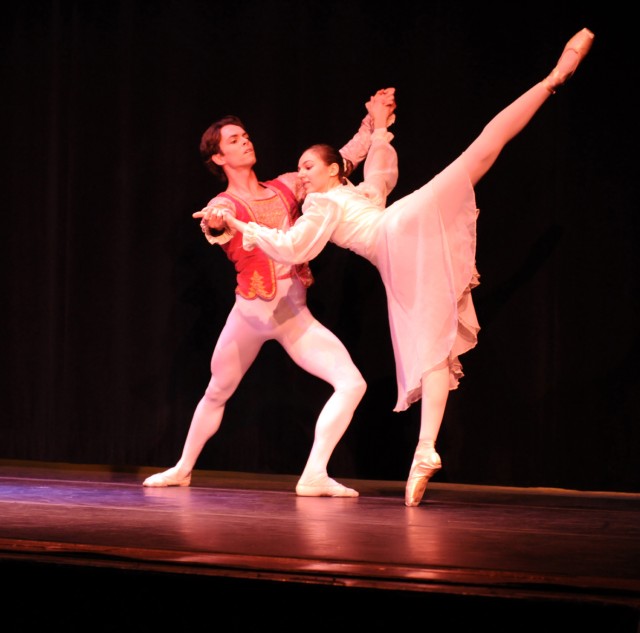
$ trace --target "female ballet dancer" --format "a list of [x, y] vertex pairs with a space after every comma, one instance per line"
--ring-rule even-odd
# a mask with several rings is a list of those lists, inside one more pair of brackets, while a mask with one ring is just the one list
[[389, 113], [381, 105], [374, 117], [375, 130], [364, 170], [364, 182], [356, 187], [346, 179], [342, 157], [328, 145], [315, 145], [303, 152], [297, 169], [307, 192], [302, 216], [286, 231], [238, 221], [231, 213], [223, 213], [227, 225], [243, 233], [243, 247], [248, 250], [257, 246], [277, 261], [295, 264], [314, 259], [329, 241], [365, 257], [376, 266], [385, 285], [399, 396], [394, 411], [402, 411], [421, 398], [421, 418], [418, 442], [406, 484], [405, 505], [419, 506], [430, 478], [443, 466], [435, 446], [450, 389], [455, 389], [463, 375], [459, 355], [476, 346], [479, 327], [470, 292], [479, 283], [475, 263], [477, 209], [474, 188], [491, 167], [506, 144], [522, 131], [545, 101], [571, 77], [592, 46], [594, 35], [586, 27], [569, 40], [553, 71], [494, 117], [465, 151], [447, 167], [418, 190], [384, 208], [386, 198], [397, 180], [397, 157], [385, 124]]

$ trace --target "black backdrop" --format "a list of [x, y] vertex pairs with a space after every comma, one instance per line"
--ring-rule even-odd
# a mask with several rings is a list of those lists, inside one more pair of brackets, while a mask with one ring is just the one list
[[[477, 261], [482, 281], [474, 296], [482, 328], [478, 347], [462, 358], [466, 376], [450, 399], [438, 445], [445, 464], [438, 481], [637, 492], [640, 485], [640, 384], [636, 359], [639, 349], [637, 161], [638, 55], [631, 17], [611, 2], [589, 10], [584, 2], [515, 3], [504, 9], [444, 2], [397, 2], [377, 10], [371, 2], [148, 0], [11, 2], [3, 9], [2, 38], [2, 359], [0, 458], [127, 466], [169, 466], [177, 460], [196, 404], [207, 384], [209, 356], [233, 301], [234, 271], [220, 250], [208, 246], [191, 214], [219, 190], [219, 184], [202, 168], [197, 150], [200, 135], [212, 120], [230, 112], [248, 124], [258, 152], [257, 175], [264, 178], [294, 169], [301, 150], [314, 141], [341, 144], [355, 132], [370, 93], [389, 84], [397, 87], [398, 119], [393, 129], [400, 160], [400, 180], [391, 200], [417, 188], [457, 156], [496, 112], [550, 71], [568, 38], [585, 25], [597, 33], [593, 49], [568, 86], [547, 102], [476, 189], [480, 212]], [[396, 392], [383, 288], [371, 264], [331, 245], [313, 264], [316, 281], [308, 298], [313, 313], [343, 339], [368, 382], [368, 391], [329, 466], [333, 477], [405, 479], [417, 437], [419, 407], [393, 414]], [[201, 455], [197, 468], [291, 474], [300, 473], [310, 447], [316, 415], [329, 394], [327, 385], [301, 371], [275, 344], [266, 346], [229, 405], [222, 428]]]

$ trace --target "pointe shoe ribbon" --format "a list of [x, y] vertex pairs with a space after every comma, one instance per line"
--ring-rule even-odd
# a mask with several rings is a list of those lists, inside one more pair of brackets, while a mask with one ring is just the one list
[[418, 446], [410, 471], [405, 490], [405, 505], [411, 507], [419, 505], [426, 489], [428, 482], [442, 467], [440, 456], [432, 449], [429, 455], [423, 455]]
[[313, 497], [358, 497], [359, 493], [355, 490], [347, 487], [326, 476], [312, 480], [307, 484], [299, 483], [296, 486], [296, 493], [298, 496]]
[[[594, 34], [588, 28], [584, 28], [573, 36], [566, 45], [556, 67], [543, 82], [548, 91], [555, 94], [557, 88], [564, 84], [575, 72], [580, 64], [591, 48], [594, 38]], [[563, 56], [570, 51], [576, 54], [575, 62], [572, 68], [562, 68], [561, 64]]]
[[143, 486], [150, 487], [169, 487], [174, 486], [185, 487], [190, 486], [191, 480], [191, 474], [190, 474], [183, 478], [178, 478], [171, 474], [169, 470], [164, 472], [157, 473], [146, 478], [143, 483]]

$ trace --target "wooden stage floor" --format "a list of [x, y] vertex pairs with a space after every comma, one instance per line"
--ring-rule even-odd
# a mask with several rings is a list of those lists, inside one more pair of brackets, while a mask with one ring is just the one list
[[356, 499], [302, 498], [294, 495], [296, 476], [194, 471], [191, 488], [145, 488], [140, 483], [156, 469], [4, 461], [0, 461], [0, 569], [3, 579], [3, 611], [18, 624], [66, 625], [67, 630], [107, 630], [126, 622], [131, 626], [119, 630], [163, 630], [171, 622], [241, 631], [261, 626], [281, 631], [353, 626], [372, 630], [433, 627], [448, 632], [473, 628], [501, 631], [539, 630], [619, 632], [640, 632], [640, 494], [584, 492], [550, 489], [528, 489], [430, 483], [421, 506], [409, 509], [403, 505], [404, 482], [342, 480], [361, 492]]

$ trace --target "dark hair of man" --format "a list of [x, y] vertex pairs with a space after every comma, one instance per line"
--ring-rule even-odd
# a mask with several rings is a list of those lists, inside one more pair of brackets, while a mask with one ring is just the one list
[[206, 169], [223, 182], [226, 182], [226, 177], [221, 167], [212, 161], [212, 156], [220, 152], [221, 130], [225, 125], [235, 125], [240, 127], [246, 131], [246, 127], [238, 117], [233, 115], [227, 115], [211, 124], [203, 134], [201, 138], [199, 150]]

